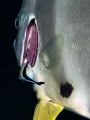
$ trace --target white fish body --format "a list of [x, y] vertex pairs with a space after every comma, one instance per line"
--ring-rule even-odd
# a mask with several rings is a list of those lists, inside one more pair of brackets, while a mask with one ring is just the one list
[[[37, 97], [43, 101], [45, 101], [37, 105], [36, 111], [34, 115], [34, 120], [40, 120], [43, 118], [38, 118], [37, 113], [37, 109], [39, 110], [41, 109], [40, 113], [41, 117], [45, 116], [46, 115], [41, 115], [43, 110], [39, 107], [44, 105], [40, 104], [43, 103], [46, 107], [46, 103], [49, 103], [59, 109], [60, 108], [61, 110], [56, 110], [59, 112], [52, 118], [47, 118], [47, 120], [54, 120], [60, 111], [64, 108], [68, 109], [77, 113], [90, 119], [90, 92], [89, 94], [90, 88], [90, 11], [89, 13], [90, 7], [90, 1], [88, 0], [83, 1], [81, 0], [45, 0], [46, 1], [40, 0], [23, 0], [23, 4], [21, 10], [19, 14], [20, 18], [19, 25], [18, 36], [15, 42], [14, 43], [14, 47], [18, 63], [21, 67], [24, 66], [21, 70], [21, 79], [25, 79], [23, 75], [23, 72], [27, 62], [29, 62], [29, 64], [27, 64], [26, 70], [26, 74], [30, 79], [31, 77], [33, 83], [35, 82], [37, 83], [32, 86], [34, 86], [34, 90], [37, 91]], [[36, 41], [35, 41], [37, 45], [36, 49], [34, 49], [34, 53], [32, 52], [34, 56], [34, 62], [32, 58], [28, 56], [32, 54], [27, 54], [25, 59], [24, 57], [24, 52], [28, 52], [32, 45], [31, 44], [28, 48], [29, 42], [32, 42], [32, 40], [27, 43], [25, 49], [25, 41], [31, 39], [34, 33], [35, 33], [36, 37]], [[29, 29], [29, 35], [27, 35], [27, 29], [29, 25], [30, 24], [32, 28]], [[27, 39], [25, 38], [29, 36]], [[40, 85], [36, 84], [40, 83]], [[27, 49], [27, 51], [24, 50]], [[18, 18], [16, 21], [17, 22]]]

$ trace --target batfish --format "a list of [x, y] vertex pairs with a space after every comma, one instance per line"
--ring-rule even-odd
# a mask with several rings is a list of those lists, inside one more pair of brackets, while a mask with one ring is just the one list
[[55, 120], [59, 113], [64, 109], [69, 110], [87, 118], [90, 119], [90, 0], [23, 0], [22, 6], [20, 11], [15, 21], [15, 26], [18, 31], [16, 39], [13, 44], [15, 51], [16, 57], [19, 65], [21, 69], [19, 78], [24, 81], [29, 82], [33, 84], [33, 88], [36, 93], [38, 99], [38, 103], [35, 109], [33, 120]]

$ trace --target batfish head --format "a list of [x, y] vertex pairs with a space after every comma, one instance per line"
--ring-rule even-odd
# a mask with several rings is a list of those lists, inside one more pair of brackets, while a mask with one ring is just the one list
[[19, 78], [29, 82], [38, 84], [41, 85], [39, 84], [44, 84], [43, 82], [37, 83], [37, 78], [36, 81], [30, 79], [33, 79], [33, 76], [37, 76], [35, 75], [37, 74], [33, 75], [34, 70], [36, 74], [36, 71], [38, 71], [38, 65], [36, 64], [38, 60], [38, 56], [40, 49], [40, 39], [39, 32], [38, 28], [37, 21], [35, 14], [35, 0], [31, 1], [27, 0], [25, 1], [23, 1], [22, 7], [19, 13], [19, 14], [15, 20], [15, 26], [18, 31], [17, 36], [15, 40], [13, 45], [15, 52], [18, 63], [19, 66], [21, 67], [20, 76]]
[[[38, 40], [38, 36], [37, 27], [34, 14], [30, 14], [30, 16], [26, 14], [21, 15], [23, 14], [20, 15], [18, 16], [15, 21], [15, 25], [18, 30], [17, 37], [15, 41], [14, 42], [14, 47], [15, 51], [19, 66], [23, 66], [24, 64], [28, 62], [28, 64], [29, 62], [31, 66], [35, 66], [34, 65], [36, 58], [37, 54]], [[34, 60], [34, 61], [32, 60], [33, 58]], [[31, 55], [32, 52], [32, 57]], [[31, 46], [33, 47], [30, 47]], [[37, 49], [34, 49], [35, 48]]]
[[[90, 33], [90, 1], [88, 0], [83, 1], [81, 0], [45, 0], [46, 1], [40, 0], [23, 0], [23, 2], [21, 10], [18, 16], [15, 21], [15, 25], [17, 29], [18, 27], [18, 32], [17, 37], [14, 43], [14, 47], [18, 63], [21, 67], [24, 66], [22, 70], [23, 71], [25, 70], [26, 74], [29, 78], [34, 79], [30, 82], [35, 83], [36, 83], [35, 88], [38, 92], [38, 93], [47, 95], [54, 102], [63, 106], [67, 109], [75, 112], [88, 118], [90, 118], [90, 92], [89, 94], [90, 88]], [[25, 78], [21, 71], [21, 75], [24, 80]], [[46, 83], [43, 85], [41, 85], [42, 83]], [[39, 81], [41, 86], [39, 86]]]

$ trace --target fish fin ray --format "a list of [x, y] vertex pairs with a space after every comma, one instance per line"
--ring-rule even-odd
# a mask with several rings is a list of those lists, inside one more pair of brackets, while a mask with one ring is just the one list
[[40, 60], [43, 64], [45, 68], [49, 69], [53, 69], [53, 68], [57, 67], [58, 64], [60, 60], [62, 51], [63, 43], [63, 38], [62, 34], [59, 34], [56, 36], [47, 43], [44, 48], [43, 47], [39, 55], [40, 56]]

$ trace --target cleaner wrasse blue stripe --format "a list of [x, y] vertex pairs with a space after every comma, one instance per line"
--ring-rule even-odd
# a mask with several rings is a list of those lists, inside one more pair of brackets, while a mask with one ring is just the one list
[[29, 78], [26, 73], [27, 65], [30, 63], [26, 63], [25, 67], [24, 67], [23, 71], [21, 71], [19, 78], [20, 79], [27, 82], [31, 82], [30, 83], [39, 85], [46, 84], [44, 82], [40, 82], [34, 81], [32, 77], [31, 76], [32, 79]]

